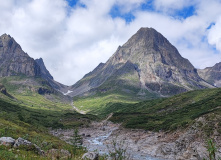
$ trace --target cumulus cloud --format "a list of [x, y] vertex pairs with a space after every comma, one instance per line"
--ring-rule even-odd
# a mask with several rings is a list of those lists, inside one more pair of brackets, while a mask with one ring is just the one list
[[[210, 45], [214, 45], [220, 51], [220, 29], [221, 3], [216, 0], [206, 1], [208, 0], [196, 0], [190, 1], [178, 0], [167, 0], [169, 1], [158, 0], [152, 1], [156, 11], [141, 10], [140, 6], [149, 0], [80, 0], [76, 6], [70, 7], [66, 0], [6, 0], [0, 0], [0, 34], [7, 33], [14, 37], [17, 42], [21, 45], [24, 51], [34, 58], [42, 57], [44, 59], [46, 66], [56, 80], [65, 84], [71, 85], [81, 78], [87, 73], [92, 70], [101, 62], [106, 62], [115, 51], [119, 45], [123, 45], [140, 27], [152, 27], [160, 32], [174, 45], [178, 48], [182, 56], [189, 59], [196, 67], [201, 68], [212, 65], [219, 61], [220, 54]], [[175, 18], [171, 16], [171, 10], [175, 11], [192, 5], [196, 8], [195, 14], [187, 18]], [[132, 12], [135, 18], [132, 22], [127, 23], [125, 19], [118, 17], [112, 18], [110, 14], [111, 9], [117, 5], [122, 13]], [[209, 29], [206, 28], [214, 21], [215, 25]]]
[[194, 5], [196, 2], [196, 0], [155, 0], [153, 3], [156, 9], [164, 12], [168, 12], [170, 13], [174, 11], [182, 9], [186, 7]]
[[221, 16], [216, 22], [214, 26], [213, 25], [209, 31], [208, 36], [208, 40], [210, 44], [215, 46], [217, 50], [218, 49], [220, 52], [221, 50]]

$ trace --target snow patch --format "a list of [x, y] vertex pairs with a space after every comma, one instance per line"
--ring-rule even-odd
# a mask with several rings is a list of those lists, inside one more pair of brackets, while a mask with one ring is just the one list
[[73, 92], [73, 91], [68, 90], [66, 93], [62, 92], [64, 94], [62, 95], [67, 95]]

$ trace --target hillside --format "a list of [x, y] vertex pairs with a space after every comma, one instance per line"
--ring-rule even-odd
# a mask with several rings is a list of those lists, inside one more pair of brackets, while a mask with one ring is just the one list
[[[208, 117], [207, 122], [213, 121], [214, 124], [219, 123], [221, 111], [220, 107], [221, 103], [221, 89], [207, 89], [201, 90], [192, 91], [174, 96], [169, 98], [165, 98], [147, 101], [142, 102], [134, 104], [129, 104], [117, 103], [110, 105], [105, 109], [104, 109], [102, 114], [114, 113], [111, 119], [114, 122], [122, 122], [124, 127], [133, 128], [138, 128], [147, 130], [160, 131], [173, 131], [179, 129], [184, 129], [189, 126], [195, 123], [195, 120], [201, 117]], [[208, 125], [205, 131], [209, 133], [214, 132], [213, 125]], [[217, 131], [221, 133], [221, 126], [217, 127]]]
[[35, 146], [22, 146], [17, 149], [3, 146], [5, 145], [0, 145], [0, 159], [53, 159], [49, 156], [51, 151], [54, 157], [61, 155], [62, 150], [71, 154], [72, 159], [79, 159], [85, 151], [83, 147], [76, 150], [74, 150], [72, 146], [49, 134], [49, 129], [59, 128], [63, 129], [74, 128], [81, 126], [87, 126], [91, 121], [98, 119], [92, 115], [83, 115], [76, 112], [73, 107], [71, 98], [62, 94], [61, 91], [65, 91], [66, 86], [55, 81], [46, 68], [42, 59], [35, 60], [22, 50], [21, 46], [10, 36], [5, 34], [0, 37], [0, 96], [0, 137], [10, 137], [14, 139], [23, 138], [40, 147], [46, 155], [46, 157], [41, 155]]
[[[203, 159], [209, 159], [208, 150], [208, 142], [213, 141], [217, 149], [216, 155], [220, 157], [221, 155], [220, 149], [221, 143], [221, 107], [221, 91], [220, 87], [215, 89], [207, 89], [191, 91], [170, 97], [151, 100], [131, 104], [125, 103], [121, 103], [112, 101], [102, 108], [97, 107], [93, 112], [104, 119], [104, 117], [108, 117], [110, 121], [97, 122], [93, 122], [90, 127], [85, 127], [81, 129], [81, 133], [93, 135], [89, 138], [86, 138], [85, 142], [88, 148], [97, 149], [104, 147], [106, 143], [109, 144], [114, 141], [123, 143], [122, 145], [130, 151], [130, 153], [138, 157], [142, 155], [145, 157], [149, 156], [158, 157], [164, 159], [178, 159], [183, 160], [190, 159], [194, 160]], [[95, 106], [105, 100], [104, 98], [100, 97], [100, 99], [91, 99], [87, 105], [91, 103]], [[93, 143], [94, 141], [102, 139], [103, 146], [99, 144]], [[60, 133], [60, 136], [68, 134], [68, 131], [64, 131]], [[88, 144], [88, 139], [90, 139], [91, 143]], [[105, 137], [106, 136], [109, 138], [102, 138]]]
[[[70, 153], [74, 154], [72, 159], [79, 159], [85, 151], [82, 148], [77, 150], [77, 152], [73, 150], [73, 146], [70, 145], [53, 136], [48, 133], [48, 128], [73, 128], [78, 127], [82, 125], [86, 125], [93, 119], [95, 121], [96, 117], [88, 115], [82, 115], [73, 111], [65, 109], [60, 110], [52, 109], [49, 110], [46, 108], [51, 106], [47, 103], [43, 104], [48, 106], [44, 109], [29, 105], [17, 100], [9, 98], [9, 97], [1, 93], [0, 94], [0, 130], [0, 137], [11, 137], [15, 139], [21, 137], [35, 144], [41, 148], [45, 153], [52, 149], [64, 149], [69, 151]], [[0, 159], [43, 159], [47, 160], [52, 158], [48, 157], [41, 156], [32, 148], [19, 147], [19, 151], [8, 147], [0, 146]]]

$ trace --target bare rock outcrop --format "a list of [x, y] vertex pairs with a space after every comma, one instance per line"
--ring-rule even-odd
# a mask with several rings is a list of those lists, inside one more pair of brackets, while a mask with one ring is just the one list
[[34, 150], [40, 155], [44, 155], [45, 154], [43, 150], [41, 150], [41, 148], [35, 144], [34, 144], [31, 142], [20, 137], [15, 141], [15, 142], [13, 146], [14, 148], [18, 148], [22, 146], [23, 147], [24, 147], [28, 150]]
[[218, 63], [211, 67], [208, 67], [204, 69], [199, 69], [198, 72], [201, 77], [211, 84], [217, 87], [221, 87], [221, 62], [219, 63]]
[[[123, 46], [119, 46], [115, 53], [109, 59], [105, 64], [101, 63], [91, 72], [87, 74], [79, 81], [70, 88], [71, 91], [70, 96], [85, 95], [101, 92], [101, 93], [116, 89], [132, 93], [136, 96], [141, 95], [145, 95], [145, 92], [149, 92], [154, 94], [167, 96], [176, 94], [195, 89], [207, 88], [214, 87], [205, 81], [198, 75], [197, 70], [187, 59], [183, 58], [175, 47], [161, 34], [152, 28], [141, 28], [138, 32], [131, 37]], [[136, 93], [132, 92], [137, 89]]]
[[40, 76], [41, 74], [39, 65], [37, 64], [33, 58], [29, 57], [29, 55], [23, 51], [21, 47], [10, 35], [4, 34], [1, 36], [0, 37], [0, 77], [11, 76], [19, 75], [34, 76]]
[[0, 145], [11, 146], [13, 146], [15, 142], [15, 139], [14, 139], [10, 137], [1, 137], [0, 140]]

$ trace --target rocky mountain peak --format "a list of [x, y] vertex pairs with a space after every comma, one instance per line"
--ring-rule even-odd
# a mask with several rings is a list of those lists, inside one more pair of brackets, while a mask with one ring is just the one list
[[130, 45], [132, 43], [141, 43], [141, 45], [147, 45], [147, 44], [152, 42], [153, 45], [153, 43], [157, 44], [162, 45], [165, 43], [168, 43], [168, 40], [161, 34], [154, 29], [152, 28], [140, 28], [128, 41], [125, 45]]
[[[67, 90], [67, 86], [64, 85], [54, 80], [53, 76], [50, 73], [47, 69], [42, 58], [38, 58], [40, 59], [36, 59], [35, 61], [38, 65], [39, 66], [40, 66], [41, 73], [41, 77], [46, 80], [47, 80], [47, 81], [50, 85], [53, 88], [63, 93], [64, 91], [66, 94]], [[39, 93], [44, 93], [42, 92], [46, 90], [40, 90]], [[45, 91], [49, 93], [47, 90]]]
[[[196, 69], [193, 66], [188, 60], [182, 57], [178, 51], [163, 35], [152, 28], [140, 28], [123, 46], [119, 46], [115, 53], [113, 55], [106, 63], [98, 66], [95, 70], [88, 74], [81, 80], [72, 86], [73, 90], [72, 94], [73, 96], [87, 92], [92, 90], [90, 89], [96, 90], [96, 87], [105, 88], [105, 85], [112, 89], [117, 85], [119, 85], [116, 89], [122, 88], [122, 90], [128, 89], [128, 86], [132, 86], [138, 90], [146, 90], [152, 93], [156, 93], [162, 95], [171, 95], [198, 88], [212, 87], [206, 83], [199, 77]], [[127, 88], [123, 88], [124, 85]]]
[[0, 36], [0, 38], [7, 39], [11, 39], [12, 37], [8, 34], [4, 33], [4, 34]]
[[211, 84], [217, 87], [221, 87], [221, 62], [218, 63], [217, 63], [212, 67], [208, 67], [204, 69], [199, 69], [198, 72], [201, 77]]
[[194, 68], [190, 62], [186, 59], [181, 56], [178, 51], [163, 35], [152, 28], [142, 28], [137, 31], [137, 33], [132, 36], [122, 47], [119, 47], [114, 56], [116, 61], [118, 61], [115, 63], [123, 62], [127, 62], [125, 61], [129, 60], [133, 62], [138, 62], [144, 58], [142, 57], [148, 57], [148, 61], [152, 63], [156, 63], [158, 62], [162, 63], [166, 65], [172, 65], [177, 67], [181, 66], [187, 69], [189, 69]]
[[41, 74], [42, 78], [46, 79], [50, 79], [53, 80], [53, 77], [50, 73], [45, 66], [44, 62], [42, 58], [37, 59], [35, 60], [40, 67], [41, 71]]
[[21, 47], [10, 35], [4, 34], [1, 36], [0, 37], [0, 75], [1, 77], [8, 76], [20, 75], [21, 74], [28, 76], [40, 76], [40, 68], [37, 64], [28, 54], [23, 51]]
[[221, 71], [221, 62], [217, 63], [212, 67], [212, 70]]

